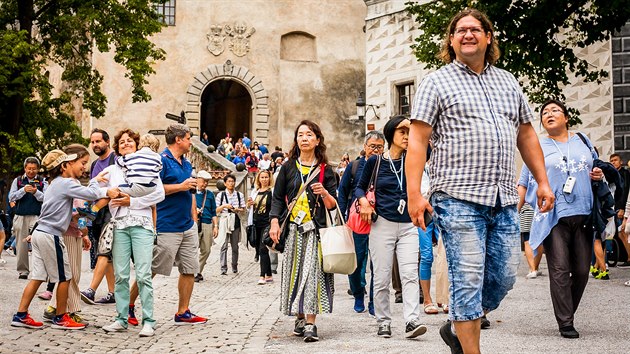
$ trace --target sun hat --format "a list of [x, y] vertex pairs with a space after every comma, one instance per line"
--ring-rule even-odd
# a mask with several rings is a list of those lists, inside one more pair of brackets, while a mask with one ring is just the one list
[[212, 177], [208, 172], [204, 170], [200, 170], [197, 174], [197, 178], [201, 178], [205, 180], [209, 180], [213, 178]]
[[55, 168], [64, 162], [73, 161], [77, 158], [77, 154], [66, 155], [63, 151], [58, 149], [55, 149], [48, 152], [44, 157], [42, 161], [42, 167], [49, 171]]

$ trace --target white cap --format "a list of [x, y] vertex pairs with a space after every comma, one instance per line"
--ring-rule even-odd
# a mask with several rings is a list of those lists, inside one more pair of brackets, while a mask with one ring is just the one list
[[197, 173], [197, 178], [201, 178], [205, 180], [209, 180], [213, 178], [212, 177], [207, 171], [203, 170], [202, 170]]

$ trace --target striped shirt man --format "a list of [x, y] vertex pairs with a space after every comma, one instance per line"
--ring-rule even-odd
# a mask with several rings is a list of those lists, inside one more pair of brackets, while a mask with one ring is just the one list
[[531, 122], [535, 118], [518, 83], [512, 74], [487, 63], [480, 75], [455, 59], [453, 62], [426, 76], [420, 85], [416, 94], [411, 119], [423, 121], [433, 127], [432, 140], [434, 144], [430, 163], [431, 187], [430, 194], [441, 191], [455, 198], [487, 206], [494, 206], [499, 198], [502, 206], [517, 204], [515, 160], [516, 139], [519, 125]]

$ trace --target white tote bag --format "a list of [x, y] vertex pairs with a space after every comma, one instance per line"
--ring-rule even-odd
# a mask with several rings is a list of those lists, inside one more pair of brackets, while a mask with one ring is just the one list
[[341, 214], [338, 205], [334, 212], [334, 220], [331, 221], [330, 212], [326, 211], [327, 228], [319, 228], [320, 239], [323, 258], [323, 271], [327, 273], [346, 274], [352, 274], [355, 270], [357, 266], [357, 262], [353, 238], [351, 229], [346, 225]]

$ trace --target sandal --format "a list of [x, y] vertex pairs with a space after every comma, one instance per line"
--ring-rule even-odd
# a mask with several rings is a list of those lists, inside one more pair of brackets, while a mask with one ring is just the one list
[[442, 307], [443, 312], [446, 314], [450, 313], [449, 312], [449, 306], [448, 304], [444, 304]]
[[438, 314], [439, 312], [439, 311], [435, 304], [431, 303], [429, 304], [424, 305], [424, 310], [425, 314], [432, 315]]

